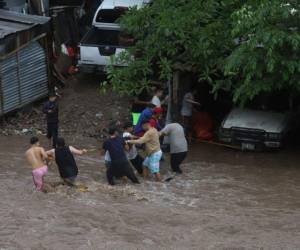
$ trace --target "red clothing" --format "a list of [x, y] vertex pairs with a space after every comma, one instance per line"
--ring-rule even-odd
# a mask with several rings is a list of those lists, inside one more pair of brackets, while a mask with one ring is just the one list
[[[158, 130], [160, 130], [160, 128], [158, 120], [157, 120], [153, 118], [152, 117], [149, 121], [150, 126], [157, 129]], [[141, 137], [145, 134], [145, 131], [144, 131], [137, 133], [136, 136]]]
[[141, 137], [145, 134], [145, 131], [141, 132], [137, 134], [136, 135], [136, 136]]
[[158, 121], [156, 119], [152, 118], [149, 120], [149, 122], [151, 126], [152, 127], [158, 129]]

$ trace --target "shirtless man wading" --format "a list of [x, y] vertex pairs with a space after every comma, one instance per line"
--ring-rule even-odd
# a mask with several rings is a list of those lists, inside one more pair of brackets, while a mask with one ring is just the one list
[[46, 174], [47, 174], [48, 170], [46, 163], [45, 163], [47, 159], [47, 155], [43, 147], [41, 147], [39, 143], [39, 139], [36, 137], [32, 137], [30, 140], [31, 147], [26, 151], [25, 155], [28, 162], [31, 166], [33, 170], [32, 169], [33, 180], [37, 190], [40, 191], [45, 191], [43, 185], [44, 185], [44, 181], [43, 179]]

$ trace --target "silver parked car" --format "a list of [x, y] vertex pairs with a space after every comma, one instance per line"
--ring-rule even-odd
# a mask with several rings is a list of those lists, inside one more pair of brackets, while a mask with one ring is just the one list
[[274, 149], [281, 148], [284, 140], [292, 128], [291, 121], [291, 115], [266, 111], [259, 111], [246, 109], [234, 108], [223, 121], [219, 130], [219, 140], [227, 144], [240, 146], [242, 150], [251, 150]]

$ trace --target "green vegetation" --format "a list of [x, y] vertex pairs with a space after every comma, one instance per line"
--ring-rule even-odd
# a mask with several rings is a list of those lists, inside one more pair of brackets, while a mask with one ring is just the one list
[[[132, 94], [148, 87], [150, 79], [156, 78], [165, 81], [171, 78], [174, 71], [179, 69], [194, 72], [201, 81], [206, 81], [212, 86], [212, 90], [215, 95], [222, 89], [230, 92], [234, 101], [238, 103], [245, 103], [261, 93], [270, 93], [275, 90], [288, 89], [294, 92], [300, 90], [300, 36], [299, 32], [300, 20], [299, 5], [298, 1], [266, 0], [254, 1], [228, 0], [224, 1], [216, 0], [162, 0], [158, 1], [154, 0], [152, 5], [139, 10], [135, 9], [130, 10], [121, 20], [121, 27], [136, 39], [136, 44], [130, 49], [128, 54], [123, 54], [121, 60], [129, 61], [128, 68], [110, 68], [108, 78], [115, 90], [123, 94]], [[136, 60], [130, 60], [134, 56]]]

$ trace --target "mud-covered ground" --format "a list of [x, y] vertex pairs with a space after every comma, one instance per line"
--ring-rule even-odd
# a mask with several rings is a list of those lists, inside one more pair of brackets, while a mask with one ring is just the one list
[[[102, 132], [112, 121], [121, 120], [127, 120], [130, 116], [131, 98], [121, 97], [112, 91], [108, 91], [104, 94], [100, 89], [100, 82], [104, 80], [104, 76], [85, 76], [80, 74], [68, 78], [65, 88], [57, 90], [61, 96], [58, 100], [59, 106], [60, 133], [64, 136], [70, 136], [71, 140], [75, 142], [78, 137], [94, 137], [101, 138], [106, 134]], [[45, 117], [42, 111], [42, 107], [47, 98], [34, 104], [29, 105], [14, 113], [12, 113], [0, 120], [0, 135], [7, 135], [42, 134], [46, 134], [46, 126]]]
[[[0, 249], [116, 249], [300, 249], [300, 192], [299, 183], [300, 175], [298, 152], [286, 152], [261, 154], [243, 153], [204, 144], [194, 145], [186, 162], [183, 167], [185, 174], [167, 183], [143, 182], [139, 185], [135, 185], [119, 183], [116, 187], [107, 186], [105, 178], [105, 168], [102, 161], [96, 152], [77, 158], [80, 169], [80, 181], [88, 186], [89, 192], [82, 192], [59, 185], [53, 192], [46, 194], [34, 192], [31, 173], [23, 157], [28, 142], [28, 137], [12, 137], [0, 137]], [[83, 146], [87, 148], [98, 148], [100, 143], [91, 139], [79, 141], [76, 146]], [[51, 183], [59, 182], [59, 178], [54, 164], [45, 180]], [[168, 159], [161, 166], [165, 177], [169, 176]]]
[[[115, 187], [108, 186], [105, 177], [105, 168], [97, 150], [101, 146], [98, 135], [111, 119], [123, 118], [128, 115], [128, 100], [122, 99], [111, 93], [105, 96], [99, 96], [98, 79], [70, 79], [60, 102], [60, 133], [74, 146], [92, 149], [91, 153], [77, 158], [80, 171], [79, 178], [81, 182], [88, 186], [88, 192], [83, 192], [63, 186], [56, 187], [52, 192], [45, 194], [34, 191], [31, 170], [24, 159], [24, 153], [27, 148], [30, 135], [8, 136], [0, 136], [0, 250], [31, 249], [37, 250], [50, 249], [56, 250], [83, 249], [133, 249], [167, 249], [220, 249], [224, 250], [269, 249], [300, 249], [300, 157], [299, 150], [268, 153], [245, 153], [206, 144], [192, 145], [188, 158], [183, 167], [184, 174], [167, 183], [143, 182], [139, 185], [125, 184], [121, 182]], [[22, 128], [38, 127], [43, 132], [45, 128], [42, 115], [37, 110], [37, 114], [28, 113], [29, 122], [24, 118], [14, 118], [10, 126], [12, 130], [17, 126]], [[46, 179], [51, 184], [60, 182], [55, 164], [53, 164]], [[170, 176], [168, 155], [161, 168], [165, 179]], [[43, 144], [46, 148], [48, 144], [43, 135], [40, 135]]]

